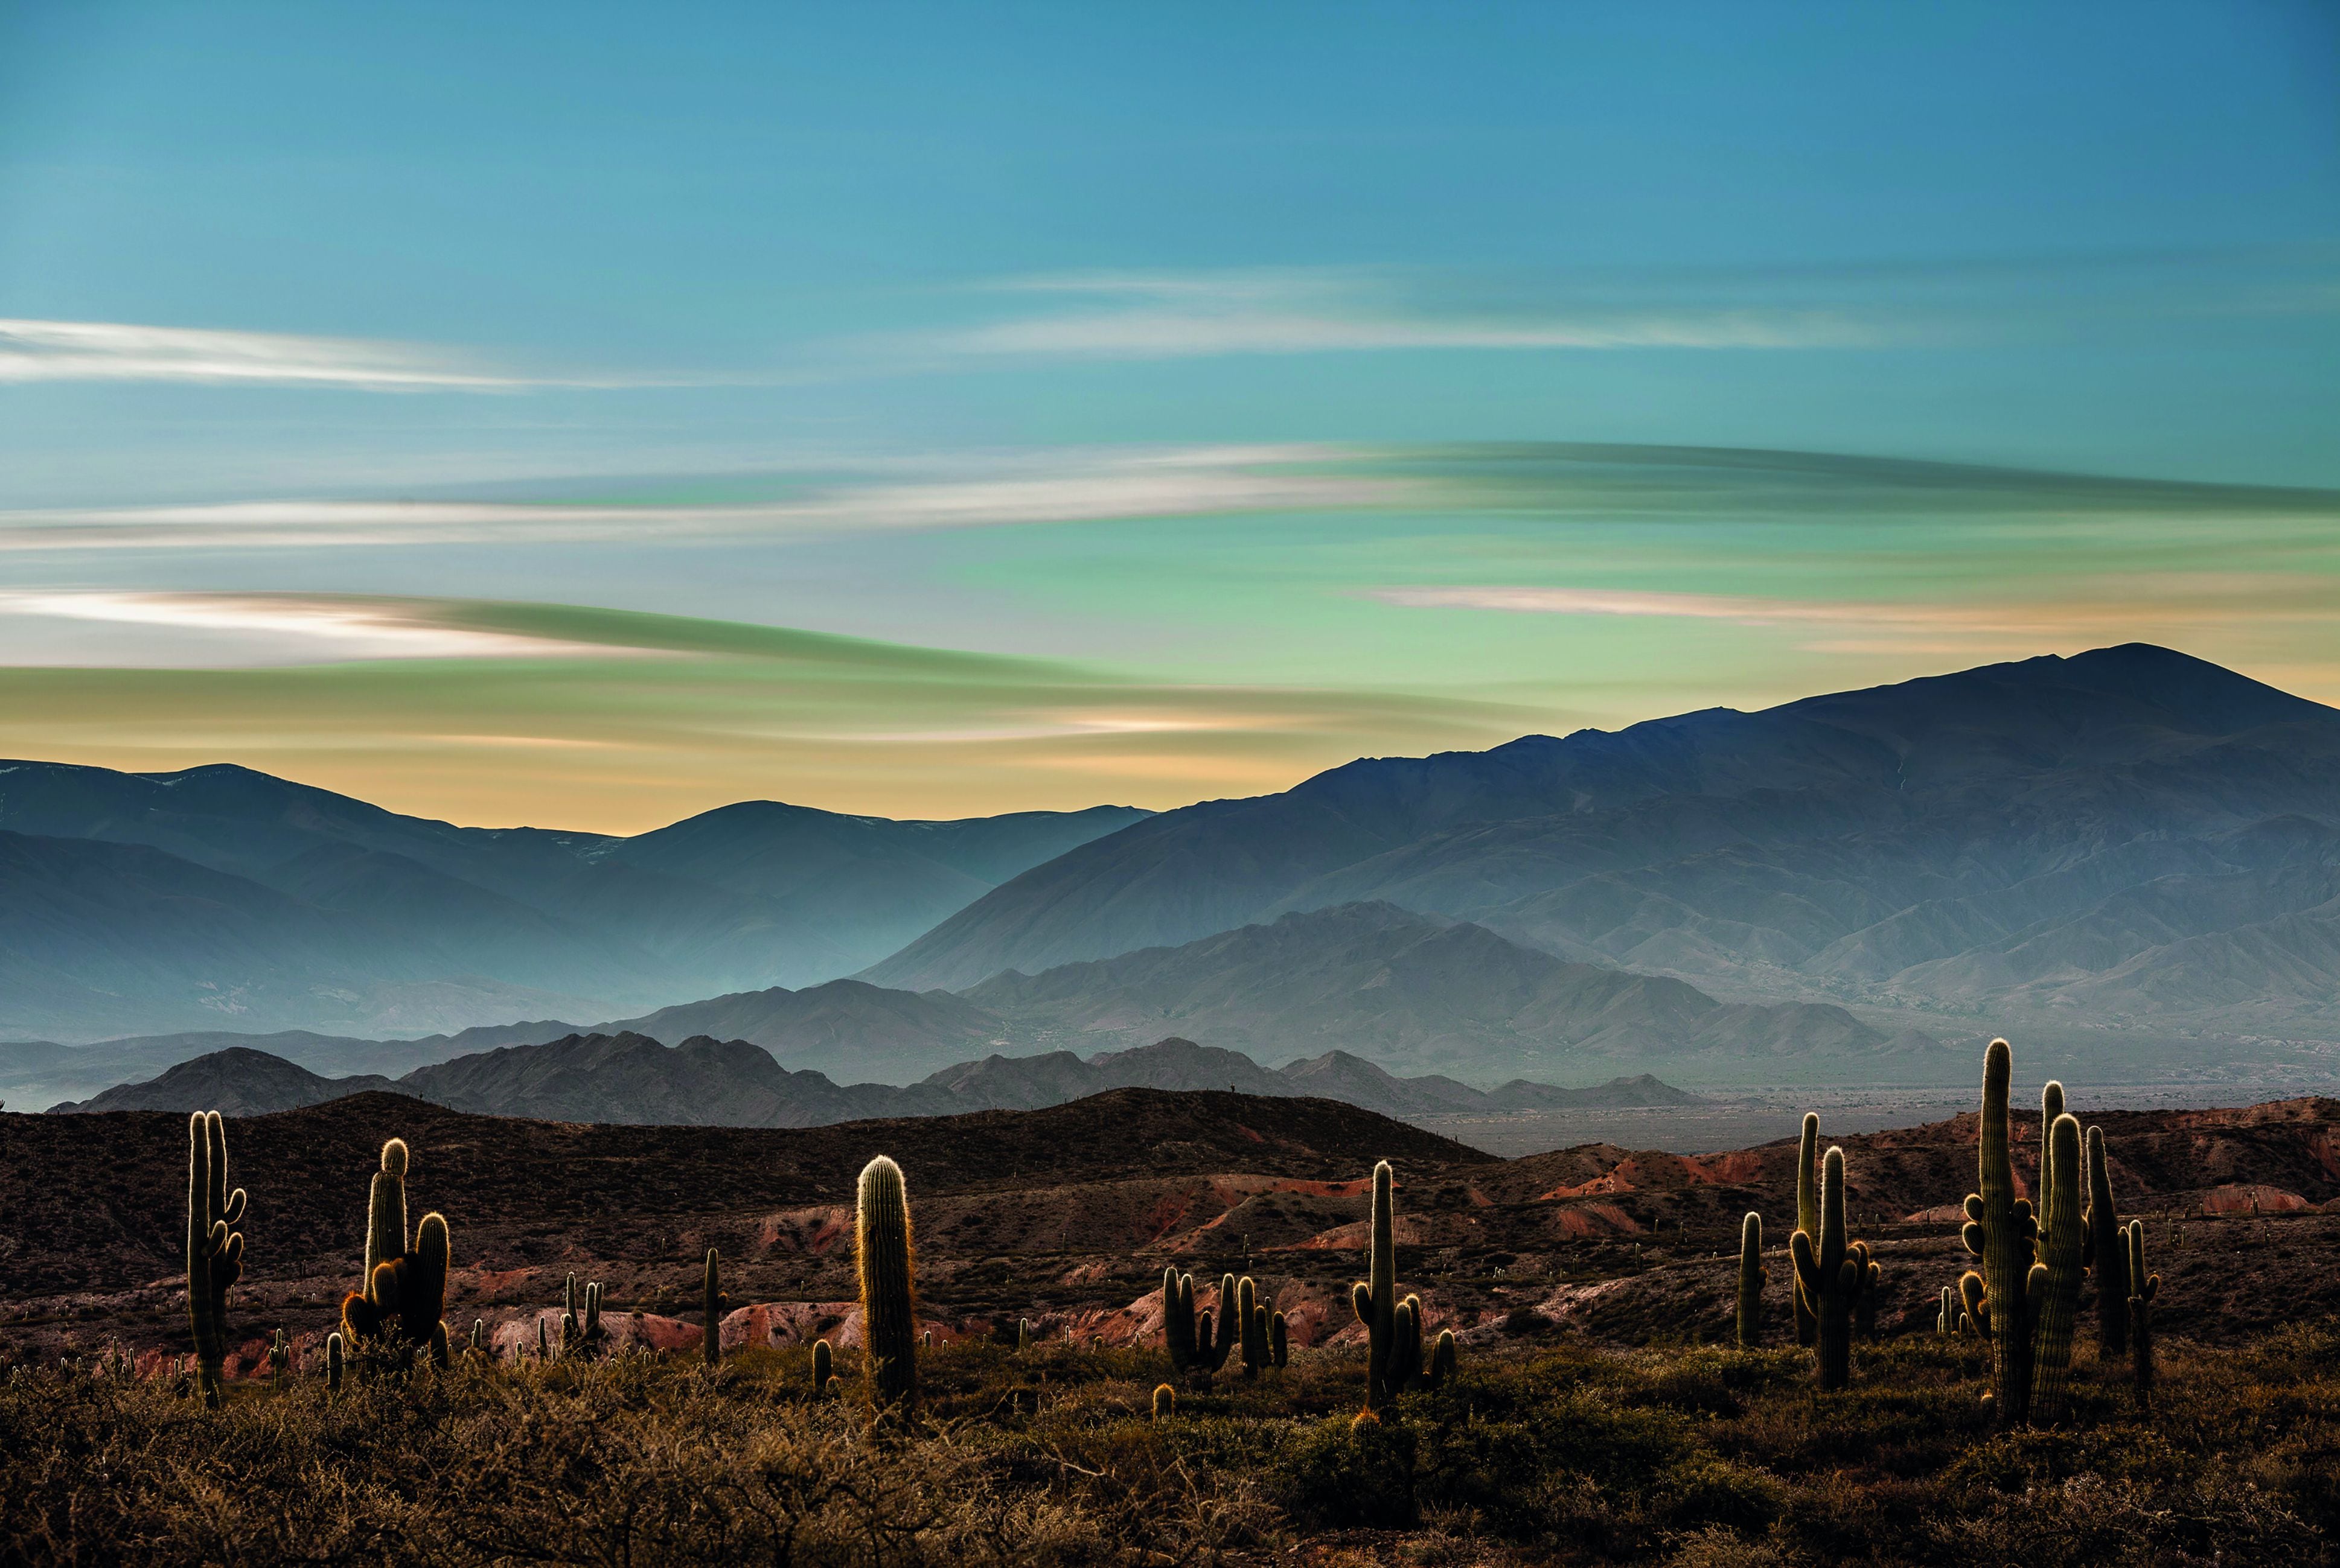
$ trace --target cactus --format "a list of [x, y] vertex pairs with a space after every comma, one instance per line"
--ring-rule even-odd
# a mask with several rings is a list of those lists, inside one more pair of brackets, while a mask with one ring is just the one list
[[1761, 1342], [1762, 1290], [1770, 1274], [1761, 1260], [1762, 1246], [1761, 1221], [1759, 1214], [1750, 1210], [1743, 1218], [1740, 1262], [1737, 1314], [1737, 1341], [1739, 1348], [1748, 1351], [1759, 1347]]
[[1253, 1378], [1271, 1364], [1273, 1354], [1270, 1344], [1270, 1309], [1258, 1300], [1258, 1291], [1254, 1280], [1246, 1275], [1238, 1283], [1236, 1294], [1236, 1314], [1241, 1326], [1240, 1356], [1245, 1378]]
[[550, 1349], [546, 1322], [540, 1315], [537, 1320], [537, 1339], [538, 1357], [540, 1364], [550, 1358]]
[[582, 1337], [589, 1350], [596, 1347], [604, 1336], [600, 1324], [600, 1313], [603, 1287], [600, 1282], [589, 1282], [585, 1287], [585, 1312], [582, 1328]]
[[879, 1155], [869, 1162], [859, 1177], [856, 1243], [865, 1338], [865, 1359], [874, 1401], [881, 1406], [912, 1406], [917, 1399], [917, 1360], [911, 1336], [917, 1332], [912, 1228], [903, 1175], [893, 1160]]
[[[2052, 1425], [2064, 1413], [2073, 1335], [2083, 1278], [2086, 1237], [2081, 1201], [2082, 1137], [2077, 1119], [2059, 1111], [2054, 1118], [2043, 1146], [2040, 1193], [2042, 1210], [2038, 1248], [2039, 1257], [2028, 1279], [2027, 1303], [2034, 1321], [2032, 1414]], [[2061, 1103], [2060, 1085], [2049, 1084], [2052, 1095], [2043, 1095], [2043, 1105]]]
[[[384, 1143], [370, 1191], [369, 1216], [362, 1287], [371, 1298], [377, 1268], [403, 1256], [408, 1250], [404, 1179], [410, 1162], [410, 1150], [402, 1139], [392, 1138]], [[373, 1301], [378, 1311], [389, 1310], [382, 1302]]]
[[1369, 1349], [1367, 1409], [1377, 1408], [1394, 1396], [1403, 1382], [1393, 1353], [1401, 1328], [1399, 1306], [1395, 1292], [1395, 1263], [1393, 1232], [1393, 1170], [1386, 1160], [1376, 1163], [1372, 1175], [1371, 1236], [1368, 1281], [1353, 1287], [1353, 1306], [1360, 1320], [1367, 1326]]
[[2125, 1250], [2130, 1284], [2127, 1309], [2127, 1335], [2132, 1359], [2133, 1388], [2136, 1405], [2140, 1412], [2150, 1412], [2155, 1373], [2151, 1327], [2153, 1303], [2161, 1283], [2159, 1276], [2147, 1271], [2145, 1228], [2142, 1220], [2132, 1220], [2127, 1229]]
[[[1797, 1194], [1798, 1217], [1797, 1228], [1817, 1236], [1821, 1225], [1818, 1181], [1819, 1121], [1817, 1113], [1808, 1112], [1801, 1121], [1798, 1159]], [[1798, 1346], [1809, 1348], [1815, 1344], [1817, 1326], [1816, 1309], [1807, 1299], [1800, 1278], [1790, 1274], [1792, 1309]]]
[[1198, 1320], [1198, 1339], [1208, 1342], [1197, 1346], [1206, 1369], [1215, 1373], [1224, 1368], [1238, 1346], [1243, 1326], [1237, 1307], [1238, 1282], [1234, 1275], [1222, 1277], [1216, 1305], [1216, 1321], [1215, 1328], [1209, 1313], [1205, 1313]]
[[1175, 1389], [1168, 1382], [1156, 1385], [1152, 1396], [1152, 1420], [1157, 1424], [1175, 1413], [1176, 1395]]
[[2086, 1258], [2096, 1285], [2100, 1358], [2108, 1359], [2123, 1355], [2127, 1349], [2128, 1267], [2125, 1229], [2117, 1215], [2111, 1188], [2108, 1157], [2101, 1127], [2089, 1127], [2086, 1136], [2086, 1178], [2088, 1206], [2083, 1218], [2087, 1238]]
[[710, 1247], [705, 1257], [702, 1287], [702, 1355], [705, 1365], [711, 1367], [719, 1366], [721, 1359], [721, 1321], [729, 1306], [729, 1297], [720, 1289], [719, 1250]]
[[240, 1277], [244, 1240], [237, 1229], [246, 1208], [246, 1195], [240, 1188], [230, 1193], [226, 1186], [227, 1158], [223, 1120], [217, 1111], [191, 1115], [186, 1259], [188, 1308], [196, 1359], [196, 1387], [207, 1406], [219, 1405], [226, 1347], [223, 1319], [226, 1294]]
[[2004, 1039], [1995, 1039], [1988, 1048], [1978, 1135], [1978, 1191], [1967, 1196], [1962, 1239], [1968, 1251], [1983, 1262], [1981, 1274], [1969, 1270], [1959, 1281], [1965, 1317], [1992, 1349], [1992, 1389], [1986, 1398], [1999, 1425], [2018, 1426], [2028, 1418], [2032, 1379], [2032, 1327], [2028, 1302], [2029, 1272], [2034, 1266], [2038, 1225], [2030, 1201], [2016, 1197], [2010, 1147], [2008, 1101], [2012, 1068], [2011, 1048]]
[[1268, 1332], [1272, 1363], [1277, 1369], [1287, 1366], [1289, 1350], [1286, 1319], [1281, 1310], [1271, 1313], [1268, 1323]]
[[811, 1371], [813, 1395], [816, 1400], [828, 1396], [833, 1378], [833, 1350], [826, 1337], [816, 1341], [812, 1350]]
[[328, 1391], [329, 1395], [338, 1395], [342, 1387], [345, 1353], [345, 1342], [342, 1335], [337, 1331], [329, 1334], [326, 1344]]
[[272, 1390], [281, 1392], [290, 1371], [291, 1354], [288, 1337], [284, 1329], [280, 1326], [275, 1332], [268, 1352]]
[[1938, 1317], [1936, 1326], [1938, 1336], [1955, 1336], [1961, 1333], [1965, 1326], [1963, 1310], [1956, 1286], [1947, 1285], [1941, 1287]]
[[467, 1340], [467, 1350], [470, 1355], [477, 1356], [488, 1354], [491, 1349], [488, 1340], [483, 1319], [476, 1317]]
[[1196, 1359], [1196, 1326], [1192, 1275], [1183, 1274], [1174, 1266], [1165, 1267], [1162, 1286], [1165, 1344], [1175, 1375], [1184, 1375]]
[[1830, 1147], [1822, 1163], [1819, 1200], [1820, 1214], [1819, 1233], [1800, 1229], [1790, 1238], [1790, 1250], [1798, 1279], [1815, 1315], [1816, 1361], [1819, 1385], [1823, 1390], [1843, 1389], [1849, 1383], [1852, 1314], [1859, 1294], [1873, 1287], [1878, 1266], [1869, 1260], [1867, 1244], [1849, 1238], [1845, 1209], [1845, 1161], [1841, 1149]]
[[923, 1331], [921, 1338], [921, 1349], [932, 1350], [933, 1346], [933, 1330], [929, 1328]]

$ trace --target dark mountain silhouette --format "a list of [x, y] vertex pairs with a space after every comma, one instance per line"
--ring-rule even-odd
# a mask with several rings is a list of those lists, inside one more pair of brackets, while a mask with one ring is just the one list
[[1031, 972], [1193, 941], [1284, 913], [1373, 900], [1476, 922], [1553, 953], [1761, 994], [1960, 1010], [2038, 1007], [2060, 1017], [2340, 1021], [2340, 714], [2169, 649], [2130, 645], [1808, 699], [1754, 714], [1711, 709], [1608, 732], [1528, 737], [1487, 752], [1356, 761], [1279, 794], [1170, 811], [1082, 846], [1001, 885], [863, 976], [886, 986], [974, 988], [1006, 970]]
[[1472, 924], [1421, 915], [1379, 902], [1293, 914], [1185, 944], [1060, 967], [1036, 976], [1005, 972], [966, 994], [1016, 1027], [1148, 1038], [1170, 1028], [1223, 1046], [1255, 1050], [1353, 1048], [1383, 1061], [1488, 1075], [1518, 1070], [1565, 1070], [1588, 1057], [1608, 1060], [1760, 1055], [1870, 1054], [1907, 1047], [1832, 1005], [1727, 1006], [1681, 981], [1560, 960]]
[[1566, 1106], [1688, 1104], [1693, 1098], [1647, 1075], [1579, 1090], [1515, 1081], [1490, 1094], [1446, 1079], [1403, 1080], [1347, 1053], [1332, 1052], [1270, 1072], [1245, 1056], [1175, 1039], [1084, 1060], [1067, 1051], [1016, 1059], [997, 1056], [956, 1064], [915, 1085], [838, 1084], [818, 1070], [791, 1071], [751, 1042], [697, 1037], [671, 1048], [638, 1033], [571, 1034], [549, 1043], [503, 1047], [418, 1068], [393, 1082], [378, 1075], [330, 1079], [260, 1050], [232, 1047], [179, 1065], [150, 1081], [117, 1086], [88, 1100], [53, 1107], [57, 1113], [218, 1109], [242, 1116], [299, 1109], [352, 1094], [385, 1090], [467, 1112], [551, 1120], [684, 1126], [809, 1127], [870, 1118], [954, 1114], [975, 1109], [1035, 1109], [1117, 1089], [1234, 1091], [1274, 1098], [1316, 1098], [1360, 1105], [1396, 1118]]
[[87, 1039], [226, 1021], [354, 1034], [452, 1029], [522, 1014], [601, 1018], [689, 995], [828, 980], [867, 965], [1006, 877], [1146, 814], [1119, 806], [935, 823], [848, 816], [765, 802], [741, 803], [634, 838], [533, 829], [476, 829], [414, 818], [241, 767], [220, 765], [150, 775], [36, 762], [0, 763], [0, 1032]]
[[749, 1040], [789, 1066], [853, 1073], [897, 1081], [916, 1079], [1006, 1040], [1006, 1028], [997, 1016], [948, 991], [912, 992], [882, 989], [858, 981], [838, 981], [794, 991], [782, 988], [736, 993], [670, 1007], [642, 1016], [595, 1027], [605, 1033], [630, 1030], [666, 1040], [698, 1035]]

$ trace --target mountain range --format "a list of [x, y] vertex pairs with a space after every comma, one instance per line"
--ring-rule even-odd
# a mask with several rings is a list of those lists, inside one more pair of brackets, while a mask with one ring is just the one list
[[1487, 1092], [1443, 1077], [1399, 1078], [1347, 1051], [1330, 1051], [1271, 1072], [1245, 1055], [1175, 1038], [1084, 1060], [1068, 1050], [1016, 1059], [997, 1055], [956, 1064], [914, 1085], [838, 1084], [817, 1070], [791, 1071], [759, 1045], [701, 1036], [669, 1047], [642, 1034], [571, 1034], [544, 1044], [502, 1047], [417, 1068], [394, 1081], [378, 1074], [325, 1077], [264, 1051], [236, 1046], [177, 1064], [151, 1080], [118, 1086], [84, 1102], [54, 1107], [59, 1113], [214, 1109], [240, 1117], [297, 1109], [372, 1090], [396, 1092], [461, 1111], [545, 1120], [677, 1126], [808, 1127], [880, 1118], [956, 1114], [978, 1109], [1038, 1109], [1115, 1089], [1225, 1090], [1256, 1096], [1333, 1100], [1398, 1118], [1550, 1109], [1687, 1104], [1695, 1098], [1645, 1074], [1577, 1090], [1518, 1080]]
[[1753, 714], [1711, 709], [1608, 732], [1527, 737], [1485, 752], [1357, 761], [1275, 795], [1197, 804], [1133, 824], [1013, 877], [863, 975], [888, 987], [982, 989], [1005, 970], [1031, 973], [1183, 942], [1294, 912], [1373, 900], [1478, 924], [1562, 958], [1679, 977], [1735, 996], [2216, 1030], [2340, 1030], [2340, 713], [2167, 648], [2132, 645], [1806, 699]]

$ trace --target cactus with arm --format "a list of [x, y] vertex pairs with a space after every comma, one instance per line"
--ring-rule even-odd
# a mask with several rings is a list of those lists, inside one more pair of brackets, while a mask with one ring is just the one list
[[875, 1402], [881, 1406], [910, 1406], [916, 1403], [917, 1388], [914, 1252], [910, 1215], [903, 1175], [895, 1162], [881, 1154], [866, 1166], [858, 1180], [856, 1241], [858, 1270], [864, 1317], [865, 1361]]
[[[2083, 1278], [2086, 1236], [2081, 1202], [2081, 1131], [2077, 1119], [2060, 1111], [2053, 1119], [2043, 1146], [2038, 1262], [2034, 1265], [2028, 1281], [2028, 1304], [2034, 1319], [2032, 1412], [2051, 1425], [2064, 1412], [2072, 1342]], [[2060, 1091], [2052, 1098], [2060, 1104]]]
[[2132, 1220], [2127, 1229], [2125, 1251], [2129, 1279], [2127, 1318], [2132, 1366], [2134, 1400], [2140, 1412], [2150, 1412], [2155, 1373], [2151, 1326], [2153, 1305], [2161, 1283], [2159, 1276], [2147, 1270], [2145, 1227], [2141, 1220]]
[[[1818, 1237], [1821, 1225], [1819, 1188], [1819, 1116], [1808, 1111], [1802, 1119], [1799, 1143], [1797, 1185], [1797, 1228]], [[1808, 1299], [1800, 1276], [1790, 1273], [1790, 1293], [1797, 1345], [1810, 1348], [1815, 1344], [1817, 1329], [1816, 1306]]]
[[1175, 1267], [1165, 1268], [1163, 1286], [1165, 1341], [1175, 1375], [1183, 1375], [1197, 1362], [1197, 1326], [1192, 1275], [1180, 1273]]
[[1979, 1274], [1970, 1270], [1960, 1278], [1960, 1295], [1968, 1322], [1991, 1346], [1993, 1388], [1986, 1397], [1999, 1425], [2017, 1426], [2028, 1418], [2032, 1377], [2032, 1328], [2028, 1299], [2038, 1228], [2029, 1200], [2017, 1198], [2010, 1150], [2008, 1104], [2012, 1068], [2011, 1047], [1999, 1038], [1988, 1048], [1978, 1134], [1978, 1191], [1966, 1198], [1962, 1242], [1984, 1265]]
[[1743, 1350], [1756, 1349], [1761, 1342], [1762, 1292], [1769, 1275], [1761, 1260], [1762, 1247], [1761, 1221], [1759, 1214], [1750, 1210], [1743, 1217], [1739, 1276], [1736, 1326], [1738, 1347]]
[[1819, 1233], [1800, 1229], [1790, 1238], [1790, 1251], [1799, 1281], [1816, 1317], [1816, 1358], [1819, 1386], [1825, 1390], [1841, 1389], [1849, 1385], [1852, 1314], [1859, 1293], [1873, 1288], [1877, 1265], [1869, 1260], [1866, 1244], [1849, 1238], [1845, 1207], [1845, 1162], [1841, 1149], [1831, 1147], [1826, 1154], [1821, 1171]]
[[[386, 1141], [381, 1152], [378, 1169], [372, 1181], [362, 1288], [371, 1299], [378, 1267], [402, 1257], [409, 1250], [404, 1180], [410, 1163], [410, 1150], [402, 1139], [393, 1138]], [[390, 1308], [375, 1299], [376, 1308], [385, 1312]]]
[[217, 1111], [191, 1115], [186, 1257], [187, 1293], [192, 1336], [195, 1349], [197, 1388], [206, 1405], [216, 1407], [221, 1401], [225, 1352], [224, 1309], [227, 1292], [240, 1277], [245, 1240], [237, 1227], [247, 1207], [244, 1190], [226, 1188], [227, 1158], [223, 1120]]
[[1270, 1342], [1269, 1308], [1259, 1301], [1255, 1282], [1248, 1275], [1238, 1281], [1236, 1308], [1241, 1324], [1240, 1352], [1244, 1377], [1254, 1377], [1273, 1361]]
[[2086, 1136], [2086, 1170], [2087, 1207], [2084, 1218], [2087, 1238], [2086, 1260], [2096, 1284], [2099, 1350], [2104, 1359], [2117, 1356], [2127, 1349], [2128, 1265], [2125, 1228], [2117, 1215], [2111, 1188], [2108, 1157], [2101, 1127], [2089, 1127]]

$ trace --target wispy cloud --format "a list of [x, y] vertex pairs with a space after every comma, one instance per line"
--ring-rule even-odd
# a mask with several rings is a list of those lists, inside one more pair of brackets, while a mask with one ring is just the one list
[[34, 667], [255, 667], [386, 659], [606, 657], [613, 651], [606, 646], [456, 624], [430, 603], [332, 596], [187, 592], [45, 591], [0, 594], [0, 664]]
[[495, 391], [546, 383], [482, 369], [444, 350], [385, 341], [124, 323], [0, 319], [0, 382], [55, 381], [146, 381], [326, 387], [381, 391], [438, 390]]
[[659, 538], [668, 542], [896, 530], [927, 530], [1385, 505], [1423, 493], [1424, 486], [1398, 477], [1331, 471], [1337, 454], [1311, 449], [1265, 446], [1098, 452], [1055, 451], [1011, 461], [969, 464], [969, 471], [913, 478], [880, 475], [828, 484], [793, 498], [746, 504], [633, 505], [479, 501], [273, 500], [184, 507], [0, 512], [0, 551], [362, 546], [435, 542]]
[[1411, 350], [1525, 350], [1652, 349], [1749, 350], [1863, 346], [1882, 340], [1878, 326], [1839, 310], [1633, 303], [1587, 298], [1498, 309], [1453, 296], [1426, 297], [1392, 279], [1360, 273], [1254, 271], [1197, 274], [1101, 273], [1016, 279], [992, 285], [1000, 293], [1056, 301], [1054, 309], [898, 341], [947, 359], [973, 357], [1139, 360], [1229, 355]]

